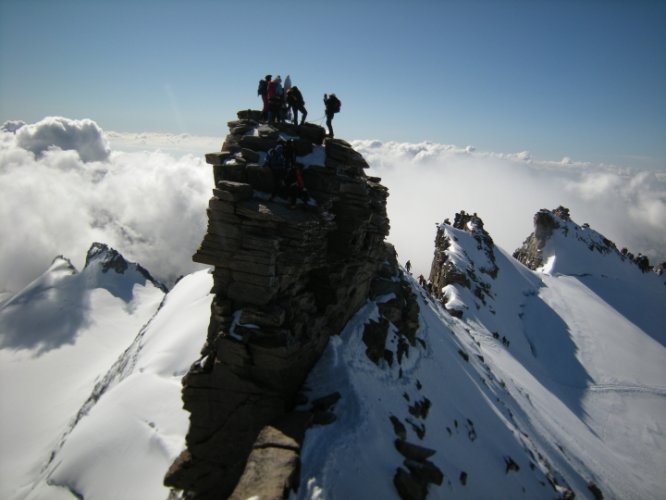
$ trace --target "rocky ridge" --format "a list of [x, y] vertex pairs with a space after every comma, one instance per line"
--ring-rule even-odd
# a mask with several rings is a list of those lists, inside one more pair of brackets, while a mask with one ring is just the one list
[[137, 263], [128, 262], [119, 252], [105, 244], [94, 241], [87, 253], [84, 268], [88, 268], [96, 264], [104, 275], [112, 270], [115, 274], [121, 275], [125, 273], [128, 269], [141, 276], [147, 281], [151, 283], [165, 293], [169, 292], [167, 287], [155, 279], [144, 267]]
[[618, 249], [615, 243], [592, 229], [586, 224], [580, 226], [571, 220], [569, 208], [559, 206], [553, 210], [541, 209], [534, 216], [534, 231], [524, 242], [522, 246], [513, 253], [514, 257], [532, 270], [536, 270], [545, 264], [548, 256], [544, 250], [548, 242], [552, 240], [553, 236], [557, 233], [565, 237], [570, 237], [585, 243], [589, 250], [604, 255], [615, 255], [622, 261], [632, 262], [643, 272], [652, 271], [660, 275], [666, 267], [666, 263], [661, 263], [652, 267], [649, 261], [648, 257], [640, 253], [634, 254], [626, 248]]
[[[208, 228], [194, 261], [214, 266], [213, 300], [207, 341], [202, 350], [202, 356], [183, 379], [183, 402], [190, 415], [190, 427], [186, 440], [187, 448], [169, 469], [164, 483], [192, 498], [244, 497], [260, 491], [283, 491], [296, 483], [299, 443], [306, 427], [327, 412], [313, 404], [309, 411], [293, 412], [301, 384], [325, 347], [330, 336], [338, 333], [358, 308], [366, 301], [374, 278], [395, 252], [384, 240], [390, 228], [386, 210], [387, 191], [378, 178], [365, 176], [366, 161], [343, 140], [326, 138], [324, 129], [315, 125], [261, 124], [257, 111], [244, 111], [232, 122], [221, 152], [206, 155], [207, 162], [212, 165], [215, 185], [208, 209]], [[271, 170], [263, 165], [267, 153], [281, 139], [294, 141], [298, 161], [304, 168], [304, 179], [311, 200], [293, 210], [283, 198], [270, 199], [274, 184]], [[283, 464], [266, 472], [256, 473], [261, 463]]]
[[[435, 249], [429, 279], [432, 293], [435, 298], [442, 301], [447, 309], [453, 316], [462, 317], [465, 305], [447, 297], [447, 286], [456, 284], [471, 291], [477, 300], [486, 305], [487, 299], [492, 297], [491, 289], [493, 280], [497, 277], [498, 269], [495, 257], [493, 240], [484, 228], [483, 220], [475, 214], [468, 214], [463, 211], [456, 214], [452, 226], [448, 219], [438, 227], [435, 239]], [[451, 237], [446, 230], [447, 226], [466, 231], [473, 236], [477, 243], [478, 256], [464, 255], [460, 262], [455, 262], [447, 251], [451, 244]]]

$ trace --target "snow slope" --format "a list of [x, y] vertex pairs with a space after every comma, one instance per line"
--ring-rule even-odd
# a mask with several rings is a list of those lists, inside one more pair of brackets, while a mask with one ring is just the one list
[[[578, 498], [594, 498], [593, 488], [599, 488], [605, 498], [657, 499], [666, 497], [666, 351], [664, 344], [666, 289], [655, 274], [642, 272], [632, 263], [618, 258], [609, 263], [578, 239], [551, 240], [547, 250], [558, 262], [559, 275], [535, 274], [496, 247], [493, 254], [499, 270], [495, 279], [480, 271], [489, 267], [488, 257], [469, 232], [446, 226], [449, 259], [461, 270], [473, 270], [489, 291], [483, 300], [461, 285], [448, 285], [445, 295], [447, 306], [464, 306], [463, 319], [454, 318], [410, 278], [421, 309], [419, 336], [421, 347], [412, 351], [403, 366], [377, 366], [367, 358], [361, 337], [365, 323], [377, 317], [377, 303], [369, 302], [331, 343], [307, 383], [312, 399], [338, 390], [343, 396], [334, 410], [339, 419], [329, 426], [315, 427], [306, 434], [300, 487], [294, 498], [396, 498], [392, 478], [404, 460], [393, 444], [395, 437], [391, 417], [397, 417], [406, 427], [408, 441], [437, 451], [430, 459], [444, 474], [442, 486], [429, 485], [430, 498], [552, 498], [572, 490]], [[427, 417], [418, 416], [414, 403], [428, 401]], [[584, 271], [584, 276], [564, 274], [566, 270]]]
[[[131, 341], [136, 332], [154, 313], [164, 296], [164, 292], [132, 268], [124, 274], [102, 272], [100, 266], [103, 255], [97, 255], [80, 274], [63, 256], [56, 258], [48, 270], [0, 307], [0, 391], [2, 402], [0, 409], [0, 498], [21, 498], [44, 464], [59, 435], [75, 415], [92, 390], [97, 378], [104, 373]], [[119, 297], [117, 291], [123, 289], [129, 294]]]
[[36, 484], [25, 498], [32, 499], [49, 499], [64, 489], [80, 498], [109, 499], [164, 499], [170, 492], [161, 484], [165, 471], [183, 448], [189, 415], [182, 409], [180, 379], [197, 359], [206, 335], [210, 311], [212, 277], [206, 270], [183, 277], [167, 295], [159, 310], [99, 382], [83, 408], [82, 416], [68, 428]]
[[[196, 356], [208, 318], [208, 311], [196, 309], [190, 302], [206, 296], [211, 285], [207, 275], [188, 277], [165, 298], [164, 288], [137, 264], [128, 263], [116, 252], [104, 245], [94, 244], [88, 253], [85, 268], [79, 273], [66, 258], [57, 257], [50, 268], [23, 290], [5, 301], [0, 307], [0, 421], [0, 498], [73, 498], [66, 488], [48, 487], [44, 481], [35, 489], [37, 479], [71, 486], [54, 471], [71, 470], [70, 460], [103, 469], [92, 482], [103, 488], [106, 477], [115, 477], [108, 472], [111, 454], [97, 455], [104, 450], [98, 438], [105, 434], [121, 450], [133, 440], [135, 445], [141, 443], [122, 424], [121, 415], [132, 408], [131, 402], [106, 400], [108, 428], [95, 430], [95, 439], [89, 436], [84, 448], [88, 454], [81, 452], [75, 460], [65, 453], [71, 448], [70, 440], [79, 434], [71, 431], [84, 423], [88, 429], [97, 401], [112, 382], [117, 383], [121, 377], [113, 372], [134, 369], [148, 372], [156, 379], [154, 384], [137, 382], [136, 407], [162, 407], [165, 414], [181, 407], [179, 378]], [[170, 436], [172, 426], [180, 424], [173, 454], [181, 451], [186, 415], [180, 410], [175, 425], [170, 420], [152, 434]], [[182, 314], [194, 313], [195, 321], [185, 321], [195, 329], [195, 340], [188, 336], [191, 327], [183, 324]], [[170, 339], [150, 332], [179, 328]], [[153, 329], [143, 327], [159, 310], [167, 312], [149, 322]], [[192, 282], [201, 282], [202, 293], [192, 292]], [[141, 351], [142, 356], [127, 360], [127, 353]], [[158, 426], [162, 421], [155, 419], [148, 424]]]

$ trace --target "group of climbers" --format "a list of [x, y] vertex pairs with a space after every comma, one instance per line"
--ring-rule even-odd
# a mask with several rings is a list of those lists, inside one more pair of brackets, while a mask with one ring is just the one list
[[[294, 125], [299, 125], [299, 111], [301, 115], [300, 125], [304, 124], [308, 113], [305, 107], [305, 102], [299, 87], [291, 85], [291, 80], [288, 74], [283, 85], [279, 74], [275, 79], [269, 74], [259, 81], [257, 93], [261, 97], [263, 104], [261, 115], [261, 120], [270, 123], [285, 123], [289, 118]], [[334, 115], [341, 110], [341, 102], [334, 93], [330, 94], [324, 94], [325, 114], [329, 137], [334, 137], [332, 122]]]
[[[259, 81], [257, 93], [261, 97], [263, 106], [259, 120], [272, 124], [290, 121], [296, 126], [304, 124], [308, 114], [303, 96], [298, 86], [292, 86], [290, 76], [286, 76], [284, 84], [279, 74], [274, 78], [269, 74]], [[294, 141], [280, 139], [276, 145], [267, 152], [265, 166], [271, 170], [273, 178], [273, 190], [270, 197], [271, 202], [276, 197], [288, 198], [290, 208], [295, 208], [299, 198], [305, 206], [309, 203], [309, 196], [305, 185], [302, 165], [296, 162], [296, 154]], [[341, 102], [334, 93], [324, 95], [326, 123], [328, 130], [328, 137], [334, 138], [332, 123], [334, 115], [341, 110]], [[299, 125], [299, 112], [301, 116]]]

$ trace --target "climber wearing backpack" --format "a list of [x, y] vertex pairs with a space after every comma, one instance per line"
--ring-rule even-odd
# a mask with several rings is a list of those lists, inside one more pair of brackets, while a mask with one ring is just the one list
[[264, 166], [268, 167], [271, 171], [273, 176], [273, 190], [269, 200], [273, 200], [275, 196], [280, 194], [284, 187], [284, 181], [287, 171], [285, 152], [285, 140], [280, 140], [277, 145], [268, 151]]
[[272, 78], [272, 75], [266, 75], [265, 78], [259, 81], [258, 90], [258, 95], [262, 97], [263, 106], [260, 118], [261, 121], [266, 121], [268, 117], [268, 104], [269, 106], [268, 97], [268, 85]]
[[327, 118], [326, 123], [328, 130], [328, 136], [332, 138], [334, 137], [334, 134], [332, 126], [332, 121], [334, 114], [340, 111], [341, 107], [341, 102], [334, 93], [330, 94], [324, 94], [325, 113]]
[[296, 163], [288, 172], [285, 178], [285, 184], [288, 190], [289, 198], [289, 208], [292, 209], [296, 208], [296, 203], [299, 198], [303, 203], [304, 208], [306, 207], [309, 199], [309, 196], [305, 185], [302, 165]]
[[281, 78], [279, 74], [276, 78], [268, 83], [267, 95], [268, 99], [268, 123], [283, 122], [281, 111], [282, 109], [283, 97], [283, 90]]
[[299, 110], [302, 114], [301, 123], [302, 126], [305, 121], [307, 115], [307, 111], [304, 105], [304, 100], [302, 94], [297, 86], [292, 86], [286, 93], [287, 98], [287, 102], [290, 107], [292, 111], [293, 119], [293, 124], [298, 126], [298, 114]]

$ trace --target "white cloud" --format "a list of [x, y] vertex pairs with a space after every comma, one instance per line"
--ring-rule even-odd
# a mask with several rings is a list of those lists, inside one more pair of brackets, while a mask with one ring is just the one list
[[572, 218], [580, 224], [586, 222], [612, 240], [620, 247], [625, 246], [635, 253], [641, 252], [649, 256], [654, 263], [666, 259], [666, 233], [663, 229], [663, 222], [666, 218], [666, 176], [653, 172], [632, 171], [611, 166], [577, 162], [568, 157], [558, 161], [536, 161], [527, 151], [512, 154], [477, 151], [473, 148], [429, 143], [412, 144], [372, 141], [351, 141], [355, 148], [364, 155], [371, 167], [368, 174], [379, 176], [390, 191], [388, 208], [391, 225], [389, 240], [395, 244], [402, 264], [410, 258], [416, 274], [428, 275], [434, 251], [435, 224], [462, 210], [478, 213], [496, 243], [509, 253], [513, 252], [533, 230], [532, 217], [540, 208], [552, 209], [561, 204], [571, 209]]
[[220, 151], [224, 137], [195, 136], [188, 134], [150, 133], [127, 133], [110, 131], [105, 133], [110, 142], [111, 146], [114, 150], [131, 151], [143, 151], [158, 150], [169, 153], [182, 155], [187, 153], [198, 154], [202, 152]]
[[9, 120], [11, 121], [6, 121], [0, 128], [3, 132], [9, 132], [14, 133], [27, 124], [23, 121], [17, 120]]
[[16, 138], [18, 146], [40, 156], [47, 150], [56, 148], [77, 151], [83, 162], [102, 161], [107, 160], [110, 153], [110, 149], [102, 131], [94, 121], [88, 119], [80, 120], [72, 120], [61, 117], [48, 117], [35, 124], [21, 126], [16, 132]]
[[[47, 135], [33, 129], [30, 136], [42, 138], [43, 151], [38, 156], [20, 146], [26, 144], [10, 133], [0, 133], [0, 190], [3, 199], [0, 205], [0, 290], [18, 290], [46, 269], [55, 255], [62, 254], [70, 258], [79, 269], [83, 266], [86, 252], [93, 241], [99, 241], [111, 245], [131, 260], [139, 262], [162, 280], [169, 281], [201, 267], [192, 262], [191, 257], [202, 240], [206, 225], [206, 208], [212, 187], [212, 170], [204, 161], [205, 149], [196, 155], [188, 154], [177, 156], [159, 151], [109, 152], [104, 161], [92, 161], [84, 152], [96, 149], [103, 134], [89, 133], [99, 129], [94, 122], [80, 127], [74, 122], [59, 118], [64, 130], [86, 130], [68, 143], [77, 147], [77, 151], [49, 148], [44, 139]], [[92, 142], [92, 146], [82, 143], [85, 136]]]

